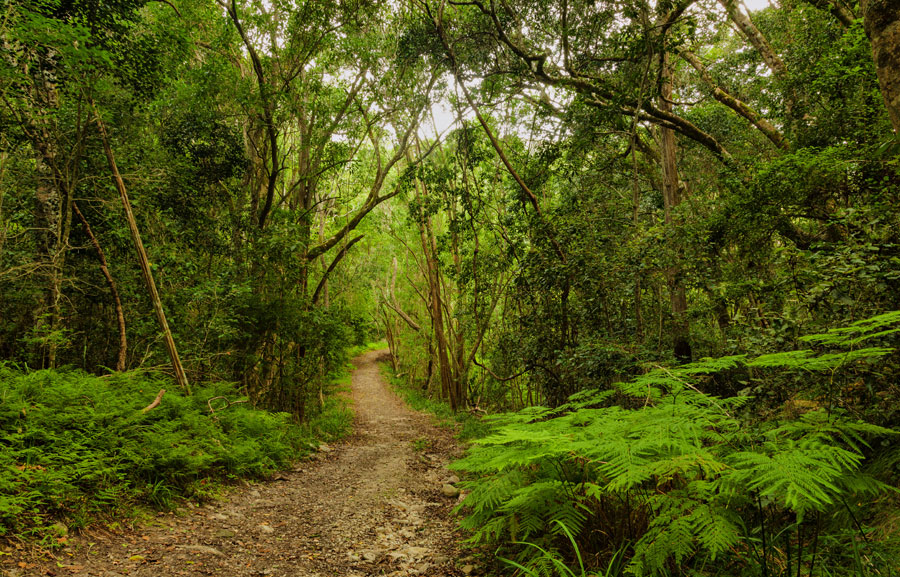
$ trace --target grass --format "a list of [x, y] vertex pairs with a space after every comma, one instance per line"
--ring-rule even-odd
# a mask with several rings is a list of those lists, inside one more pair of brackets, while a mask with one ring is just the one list
[[387, 349], [388, 347], [387, 341], [382, 339], [383, 340], [368, 343], [364, 345], [358, 345], [350, 348], [347, 353], [349, 358], [353, 358], [366, 352], [378, 350]]
[[301, 426], [308, 436], [321, 441], [330, 442], [342, 439], [351, 433], [354, 417], [351, 400], [349, 394], [351, 384], [353, 365], [348, 362], [337, 372], [330, 375], [327, 382], [323, 387], [323, 398], [324, 402], [319, 413]]
[[310, 435], [324, 441], [334, 441], [346, 437], [352, 430], [354, 415], [352, 408], [352, 402], [349, 395], [352, 384], [352, 373], [356, 367], [349, 360], [366, 352], [387, 348], [387, 342], [383, 340], [348, 348], [346, 354], [348, 359], [339, 371], [332, 373], [323, 389], [324, 399], [324, 405], [320, 413], [311, 419], [309, 423], [303, 425]]

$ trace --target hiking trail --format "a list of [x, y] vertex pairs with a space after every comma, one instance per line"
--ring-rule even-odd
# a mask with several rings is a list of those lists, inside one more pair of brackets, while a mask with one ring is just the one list
[[449, 430], [434, 426], [431, 416], [412, 411], [390, 390], [378, 369], [386, 351], [372, 351], [355, 358], [351, 395], [356, 416], [353, 434], [345, 441], [322, 449], [313, 460], [299, 463], [294, 469], [276, 474], [273, 481], [231, 490], [224, 499], [174, 513], [160, 513], [157, 522], [130, 530], [111, 532], [99, 528], [69, 538], [70, 543], [51, 557], [22, 559], [14, 568], [3, 567], [9, 577], [33, 575], [169, 577], [192, 575], [299, 577], [357, 577], [373, 575], [445, 577], [467, 575], [475, 570], [470, 559], [460, 559], [459, 534], [450, 510], [458, 502], [447, 482], [457, 481], [444, 466], [460, 452]]

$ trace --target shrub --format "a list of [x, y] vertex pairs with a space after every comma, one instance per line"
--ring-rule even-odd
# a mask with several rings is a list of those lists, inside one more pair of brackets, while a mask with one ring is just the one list
[[849, 503], [863, 503], [859, 496], [881, 494], [889, 488], [860, 469], [872, 439], [891, 439], [895, 431], [862, 422], [820, 399], [807, 399], [800, 414], [782, 414], [760, 421], [747, 408], [751, 397], [718, 398], [701, 392], [704, 381], [719, 372], [739, 368], [759, 372], [778, 370], [810, 372], [832, 378], [838, 372], [877, 361], [893, 352], [883, 347], [857, 348], [866, 340], [896, 334], [900, 313], [892, 313], [806, 339], [827, 351], [803, 350], [755, 357], [736, 356], [705, 360], [675, 368], [659, 368], [608, 389], [580, 392], [559, 409], [533, 408], [496, 417], [494, 434], [482, 439], [454, 467], [470, 474], [463, 525], [473, 531], [473, 543], [531, 542], [528, 547], [515, 549], [520, 563], [539, 563], [568, 543], [564, 533], [570, 530], [579, 550], [598, 567], [624, 549], [629, 553], [627, 571], [636, 576], [678, 574], [776, 575], [775, 565], [797, 575], [801, 565], [810, 576], [825, 552], [817, 549], [824, 523], [846, 510], [859, 528], [858, 535], [847, 535], [846, 525], [838, 530], [855, 548], [832, 537], [835, 555], [859, 549], [856, 536], [867, 537]]
[[111, 507], [141, 503], [163, 508], [171, 507], [179, 497], [201, 498], [208, 481], [233, 477], [261, 477], [297, 458], [313, 444], [313, 436], [286, 414], [261, 411], [239, 401], [241, 396], [230, 383], [197, 387], [191, 396], [169, 389], [158, 407], [143, 414], [142, 410], [167, 383], [152, 376], [133, 372], [100, 377], [73, 370], [22, 372], [10, 366], [0, 366], [0, 534], [36, 531], [58, 516], [77, 523]]

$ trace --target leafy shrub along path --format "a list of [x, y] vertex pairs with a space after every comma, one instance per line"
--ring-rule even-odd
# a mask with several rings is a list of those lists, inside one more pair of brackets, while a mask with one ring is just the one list
[[384, 351], [368, 352], [355, 359], [352, 394], [356, 415], [356, 433], [346, 442], [321, 451], [317, 459], [275, 476], [275, 480], [231, 493], [227, 498], [178, 515], [160, 515], [158, 523], [127, 532], [93, 532], [69, 537], [68, 546], [39, 558], [6, 545], [0, 548], [0, 575], [141, 576], [219, 575], [228, 576], [301, 576], [426, 575], [433, 577], [462, 575], [456, 545], [459, 540], [450, 512], [458, 499], [445, 497], [442, 486], [449, 476], [444, 464], [459, 453], [450, 432], [433, 426], [429, 417], [410, 410], [390, 392], [380, 375], [377, 363]]

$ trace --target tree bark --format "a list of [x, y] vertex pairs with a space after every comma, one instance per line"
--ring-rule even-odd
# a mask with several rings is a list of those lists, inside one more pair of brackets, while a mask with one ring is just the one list
[[[433, 332], [435, 336], [442, 397], [450, 402], [451, 408], [455, 413], [458, 409], [458, 405], [453, 382], [451, 363], [448, 352], [448, 345], [443, 316], [443, 303], [441, 291], [440, 273], [436, 260], [436, 244], [432, 230], [430, 217], [420, 207], [419, 216], [419, 230], [421, 243], [426, 266], [425, 271], [429, 287], [429, 311], [432, 321]], [[423, 192], [419, 189], [424, 189], [424, 185], [416, 178], [415, 183], [417, 196], [421, 199]]]
[[[675, 131], [666, 127], [660, 127], [661, 160], [662, 164], [664, 209], [666, 226], [671, 229], [674, 225], [675, 219], [673, 213], [682, 201], [677, 167]], [[676, 265], [668, 268], [666, 274], [670, 292], [670, 301], [674, 319], [673, 328], [674, 356], [680, 360], [691, 360], [691, 348], [689, 340], [689, 326], [686, 314], [687, 308], [686, 292], [680, 273], [680, 268]], [[664, 51], [660, 58], [661, 66], [660, 109], [667, 112], [672, 112], [673, 72], [668, 53]]]
[[451, 363], [448, 352], [448, 345], [443, 316], [443, 303], [439, 270], [436, 261], [436, 245], [431, 226], [430, 217], [425, 216], [420, 230], [429, 278], [432, 323], [437, 343], [437, 349], [442, 390], [444, 398], [450, 402], [451, 408], [455, 413], [458, 409], [457, 399], [453, 381]]
[[156, 316], [164, 335], [164, 342], [173, 367], [177, 384], [186, 391], [190, 391], [189, 383], [181, 362], [152, 274], [148, 257], [140, 236], [139, 230], [131, 208], [124, 182], [118, 170], [105, 127], [97, 109], [93, 106], [96, 121], [106, 157], [124, 208], [132, 239], [136, 249], [142, 274], [148, 289]]
[[61, 316], [60, 303], [62, 296], [63, 267], [68, 247], [64, 239], [64, 229], [66, 204], [65, 199], [66, 195], [60, 188], [60, 183], [51, 170], [51, 163], [55, 161], [55, 156], [50, 145], [40, 146], [41, 154], [36, 160], [38, 182], [35, 193], [35, 218], [38, 237], [38, 259], [47, 277], [46, 295], [37, 312], [37, 327], [40, 333], [50, 337], [46, 342], [46, 347], [42, 347], [47, 368], [55, 368], [59, 341], [53, 335], [58, 329]]
[[900, 133], [900, 4], [895, 0], [861, 0], [861, 7], [865, 31], [871, 42], [876, 71], [884, 101], [895, 133]]
[[755, 25], [747, 14], [743, 12], [737, 0], [718, 0], [724, 8], [732, 21], [759, 53], [765, 63], [776, 76], [783, 78], [787, 75], [787, 69], [784, 63], [771, 46], [767, 39]]

